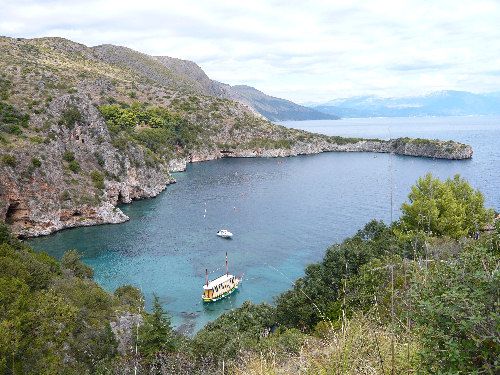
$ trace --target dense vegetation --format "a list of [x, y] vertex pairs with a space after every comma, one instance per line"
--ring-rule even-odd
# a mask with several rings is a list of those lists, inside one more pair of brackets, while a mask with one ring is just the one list
[[93, 271], [80, 262], [77, 252], [68, 252], [60, 263], [44, 253], [36, 253], [22, 243], [10, 236], [5, 226], [0, 226], [0, 373], [11, 374], [50, 374], [63, 373], [68, 374], [103, 373], [111, 367], [112, 360], [116, 354], [116, 342], [109, 325], [109, 320], [115, 309], [120, 309], [120, 301], [104, 291], [90, 279]]
[[413, 186], [409, 195], [409, 202], [402, 205], [403, 214], [400, 220], [398, 234], [405, 236], [413, 236], [420, 233], [427, 235], [449, 236], [455, 239], [476, 235], [489, 223], [493, 220], [493, 211], [484, 208], [484, 197], [480, 192], [474, 191], [468, 183], [457, 175], [452, 179], [442, 182], [428, 174], [424, 178], [420, 178], [415, 186]]
[[104, 118], [113, 137], [115, 146], [120, 147], [127, 144], [127, 141], [131, 140], [142, 145], [152, 152], [161, 157], [173, 152], [176, 148], [191, 149], [200, 143], [198, 139], [202, 132], [201, 127], [193, 124], [176, 113], [171, 112], [163, 107], [148, 106], [140, 103], [135, 103], [129, 106], [123, 103], [119, 104], [114, 104], [102, 105], [99, 109]]
[[152, 314], [142, 313], [143, 323], [137, 334], [138, 356], [133, 351], [117, 354], [117, 342], [108, 325], [120, 314], [143, 309], [142, 297], [137, 289], [127, 286], [118, 289], [112, 297], [92, 282], [92, 271], [82, 263], [75, 251], [67, 252], [60, 263], [42, 253], [35, 253], [9, 235], [5, 228], [1, 226], [0, 245], [0, 368], [5, 373], [122, 373], [138, 364], [140, 373], [162, 374], [179, 373], [225, 373], [246, 374], [307, 373], [311, 374], [370, 373], [461, 373], [494, 374], [500, 370], [499, 300], [500, 222], [493, 226], [492, 211], [484, 209], [483, 196], [458, 177], [443, 182], [428, 175], [417, 182], [403, 207], [401, 219], [389, 226], [379, 221], [372, 221], [350, 238], [329, 248], [321, 262], [307, 266], [304, 276], [296, 281], [293, 288], [277, 297], [275, 305], [245, 303], [208, 324], [192, 338], [183, 337], [173, 331], [169, 320], [156, 297]]
[[26, 114], [24, 114], [19, 110], [6, 102], [0, 100], [0, 136], [2, 132], [7, 134], [20, 135], [22, 134], [22, 128], [28, 126], [29, 116]]

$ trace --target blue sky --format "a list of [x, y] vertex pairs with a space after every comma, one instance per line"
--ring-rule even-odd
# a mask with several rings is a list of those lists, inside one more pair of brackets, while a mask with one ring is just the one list
[[500, 91], [500, 1], [487, 0], [343, 1], [252, 0], [243, 2], [232, 0], [121, 1], [115, 0], [64, 1], [0, 0], [0, 35], [20, 37], [61, 36], [90, 46], [107, 43], [122, 45], [153, 55], [166, 55], [195, 61], [214, 79], [231, 84], [248, 84], [270, 94], [300, 102], [321, 101], [357, 95], [405, 96], [447, 89], [481, 92]]

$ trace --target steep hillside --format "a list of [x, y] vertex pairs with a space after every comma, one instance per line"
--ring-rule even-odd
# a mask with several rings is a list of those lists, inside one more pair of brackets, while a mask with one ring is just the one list
[[187, 81], [191, 81], [191, 87], [195, 88], [197, 91], [205, 94], [222, 98], [235, 99], [234, 94], [230, 86], [210, 79], [202, 69], [195, 62], [164, 56], [155, 56], [156, 59], [173, 72]]
[[247, 105], [257, 113], [272, 121], [299, 120], [333, 119], [337, 119], [340, 117], [330, 114], [325, 114], [310, 108], [299, 105], [287, 100], [270, 96], [250, 86], [240, 85], [231, 86], [226, 84], [211, 80], [199, 66], [193, 62], [164, 56], [157, 56], [156, 59], [166, 66], [172, 72], [186, 81], [192, 80], [191, 87], [205, 94], [237, 101]]
[[237, 101], [246, 105], [257, 114], [261, 115], [272, 121], [293, 120], [337, 119], [337, 116], [328, 115], [306, 107], [298, 105], [290, 101], [269, 96], [249, 86], [232, 86], [210, 79], [202, 69], [194, 62], [166, 56], [149, 56], [125, 47], [110, 45], [101, 45], [91, 48], [99, 58], [109, 63], [115, 64], [130, 70], [150, 81], [179, 90]]
[[116, 206], [120, 202], [155, 196], [174, 180], [168, 171], [185, 169], [186, 163], [226, 157], [286, 156], [332, 151], [358, 151], [391, 152], [406, 155], [459, 159], [472, 157], [472, 148], [459, 143], [404, 139], [389, 141], [354, 139], [317, 135], [276, 125], [263, 119], [242, 103], [201, 93], [189, 74], [170, 69], [160, 60], [123, 47], [103, 46], [92, 48], [60, 38], [18, 39], [2, 37], [0, 41], [0, 163], [0, 219], [8, 223], [16, 234], [23, 236], [46, 234], [68, 227], [122, 222], [128, 219]]

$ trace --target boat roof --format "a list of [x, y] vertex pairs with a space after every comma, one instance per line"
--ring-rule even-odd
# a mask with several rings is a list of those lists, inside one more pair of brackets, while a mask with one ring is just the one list
[[209, 281], [208, 285], [206, 284], [202, 287], [205, 289], [212, 289], [216, 286], [225, 282], [229, 281], [230, 279], [234, 277], [234, 275], [230, 274], [225, 274], [211, 281]]

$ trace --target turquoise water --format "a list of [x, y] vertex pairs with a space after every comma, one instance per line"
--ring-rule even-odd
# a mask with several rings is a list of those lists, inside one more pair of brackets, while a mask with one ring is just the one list
[[[189, 165], [186, 172], [175, 174], [177, 181], [155, 199], [138, 201], [121, 207], [132, 220], [123, 224], [71, 229], [29, 241], [36, 248], [60, 258], [66, 249], [75, 248], [83, 253], [85, 262], [94, 268], [96, 281], [111, 292], [122, 284], [132, 284], [142, 289], [149, 305], [155, 292], [173, 317], [174, 324], [187, 332], [193, 332], [225, 311], [241, 304], [245, 300], [272, 302], [274, 297], [291, 286], [291, 281], [302, 275], [305, 264], [320, 260], [328, 246], [352, 234], [373, 218], [391, 221], [391, 189], [393, 194], [394, 208], [392, 214], [395, 220], [399, 214], [398, 208], [416, 179], [429, 171], [441, 177], [447, 177], [459, 172], [485, 193], [488, 205], [500, 210], [500, 140], [500, 117], [468, 117], [464, 118], [388, 119], [354, 119], [335, 121], [286, 122], [285, 125], [330, 134], [383, 138], [409, 136], [458, 140], [471, 144], [475, 151], [473, 160], [449, 161], [365, 153], [334, 153], [278, 159], [226, 159]], [[211, 305], [203, 305], [200, 300], [206, 267], [214, 278], [224, 272], [225, 251], [229, 254], [230, 272], [245, 275], [241, 289], [229, 298]], [[235, 234], [232, 240], [219, 239], [215, 234], [220, 228], [227, 228]]]

